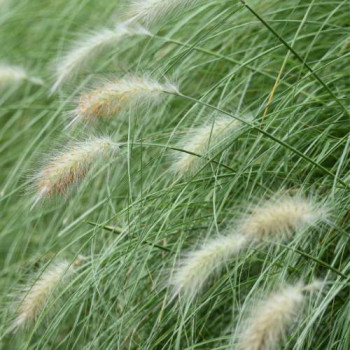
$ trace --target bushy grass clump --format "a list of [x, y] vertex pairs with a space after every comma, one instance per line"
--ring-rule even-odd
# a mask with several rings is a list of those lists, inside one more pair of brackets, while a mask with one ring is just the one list
[[0, 349], [114, 350], [119, 349], [241, 349], [346, 350], [350, 349], [350, 260], [349, 227], [350, 184], [349, 54], [349, 14], [347, 1], [240, 1], [162, 0], [147, 1], [1, 0], [0, 5], [0, 135], [1, 139], [0, 238]]

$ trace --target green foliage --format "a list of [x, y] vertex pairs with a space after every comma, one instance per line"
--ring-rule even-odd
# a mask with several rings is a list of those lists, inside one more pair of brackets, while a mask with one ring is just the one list
[[[262, 291], [268, 292], [283, 282], [326, 280], [326, 290], [310, 300], [305, 313], [286, 340], [283, 349], [346, 350], [350, 348], [349, 289], [350, 270], [349, 219], [350, 192], [349, 159], [349, 61], [349, 14], [348, 1], [275, 1], [202, 1], [180, 14], [162, 19], [150, 27], [151, 36], [131, 37], [107, 48], [83, 71], [57, 94], [48, 95], [54, 81], [52, 68], [56, 59], [63, 56], [76, 40], [106, 26], [111, 28], [125, 17], [127, 1], [59, 0], [5, 0], [0, 11], [0, 61], [24, 66], [31, 74], [44, 80], [43, 87], [28, 83], [2, 91], [0, 96], [1, 180], [0, 260], [1, 264], [0, 301], [0, 349], [101, 349], [105, 350], [126, 349], [227, 349], [236, 342], [237, 327], [245, 310]], [[168, 281], [180, 256], [215, 235], [236, 229], [235, 222], [251, 203], [269, 197], [279, 191], [311, 195], [331, 205], [331, 219], [321, 227], [298, 232], [287, 242], [259, 246], [231, 260], [223, 271], [191, 305], [172, 299]], [[31, 210], [33, 195], [27, 180], [37, 171], [43, 155], [60, 148], [70, 140], [83, 138], [88, 135], [109, 136], [121, 145], [121, 155], [94, 168], [79, 187], [66, 196], [41, 203]], [[140, 106], [95, 124], [68, 128], [70, 113], [80, 95], [98, 81], [123, 77], [127, 73], [149, 76], [161, 80], [165, 77], [179, 85], [180, 94], [171, 94], [158, 106]], [[55, 257], [73, 261], [81, 254], [85, 258], [74, 277], [43, 311], [33, 328], [12, 334], [7, 331], [16, 313], [13, 296]], [[191, 127], [206, 124], [221, 114], [242, 120], [245, 124], [240, 131], [226, 137], [224, 146], [206, 158], [203, 167], [193, 175], [180, 177], [171, 172], [172, 152], [180, 152], [178, 142]]]

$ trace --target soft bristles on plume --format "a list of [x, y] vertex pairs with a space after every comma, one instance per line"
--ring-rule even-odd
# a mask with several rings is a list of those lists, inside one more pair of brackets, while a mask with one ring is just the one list
[[191, 302], [195, 296], [199, 293], [212, 275], [220, 271], [228, 260], [240, 252], [249, 242], [247, 237], [239, 235], [231, 235], [229, 236], [224, 236], [213, 239], [204, 244], [200, 249], [190, 252], [180, 261], [180, 263], [171, 279], [170, 283], [173, 289], [173, 296], [179, 295]]
[[[311, 200], [307, 200], [300, 197], [291, 197], [283, 196], [267, 202], [255, 208], [251, 215], [247, 216], [241, 223], [235, 224], [238, 233], [234, 233], [228, 236], [215, 238], [209, 241], [197, 250], [191, 251], [181, 260], [170, 282], [173, 288], [173, 296], [181, 295], [186, 299], [190, 301], [200, 292], [212, 274], [220, 272], [221, 268], [234, 256], [240, 253], [242, 250], [267, 238], [274, 238], [282, 239], [299, 229], [310, 227], [327, 218], [328, 211], [325, 207]], [[319, 286], [316, 282], [310, 286]], [[303, 287], [305, 291], [307, 287]]]
[[314, 291], [322, 284], [313, 284], [309, 286], [305, 286], [301, 283], [297, 283], [299, 284], [286, 286], [281, 290], [272, 294], [266, 299], [252, 309], [250, 317], [245, 321], [239, 336], [238, 347], [241, 350], [269, 350], [280, 349], [280, 344], [288, 329], [300, 314], [307, 296], [306, 291]]
[[264, 202], [252, 209], [251, 214], [246, 216], [242, 221], [240, 227], [240, 232], [258, 240], [289, 236], [294, 232], [310, 227], [314, 226], [320, 222], [326, 220], [328, 215], [328, 211], [326, 207], [310, 199], [306, 199], [299, 196], [283, 196], [276, 197], [271, 200]]
[[139, 103], [148, 103], [153, 104], [159, 102], [164, 94], [165, 93], [178, 93], [178, 90], [176, 86], [167, 82], [163, 84], [155, 80], [145, 77], [139, 77], [127, 76], [104, 85], [100, 88], [84, 94], [80, 98], [78, 106], [73, 112], [74, 117], [73, 122], [81, 120], [92, 121], [102, 117], [110, 117], [114, 115], [119, 111], [128, 107], [131, 107]]
[[73, 274], [76, 265], [63, 260], [63, 261], [54, 262], [49, 266], [46, 269], [35, 283], [27, 288], [27, 290], [23, 291], [22, 296], [19, 301], [18, 314], [12, 326], [12, 330], [17, 330], [23, 327], [29, 326], [35, 322], [40, 313], [44, 308], [49, 298], [56, 289]]
[[136, 24], [133, 24], [129, 22], [119, 23], [114, 29], [103, 29], [95, 33], [79, 42], [77, 42], [75, 47], [62, 58], [56, 65], [56, 81], [51, 89], [51, 93], [55, 91], [67, 80], [77, 74], [79, 70], [95, 57], [103, 49], [108, 46], [116, 43], [123, 39], [125, 36], [134, 35], [149, 35], [149, 32], [144, 28]]
[[139, 20], [147, 24], [151, 24], [160, 19], [167, 16], [173, 15], [182, 11], [190, 7], [200, 0], [136, 0], [138, 1], [133, 1], [130, 7], [130, 15], [137, 20]]
[[[215, 150], [220, 143], [229, 135], [239, 128], [240, 122], [228, 117], [219, 116], [214, 121], [198, 127], [193, 127], [179, 142], [178, 147], [184, 150], [203, 156], [207, 157], [210, 155], [210, 151]], [[205, 160], [203, 158], [183, 152], [177, 151], [173, 153], [173, 163], [171, 167], [171, 171], [176, 174], [181, 175], [187, 174], [192, 175], [197, 171], [205, 164]]]
[[37, 197], [34, 204], [41, 199], [57, 194], [64, 194], [72, 185], [76, 184], [84, 178], [92, 165], [97, 161], [101, 159], [105, 159], [112, 153], [118, 149], [118, 145], [112, 142], [110, 138], [105, 137], [103, 138], [92, 138], [85, 141], [75, 142], [69, 145], [64, 151], [53, 157], [49, 161], [39, 172], [34, 178], [34, 182], [37, 190]]
[[18, 85], [24, 81], [29, 81], [35, 84], [39, 85], [44, 84], [42, 80], [38, 78], [30, 76], [22, 67], [9, 65], [2, 65], [4, 64], [0, 65], [0, 89], [10, 86]]

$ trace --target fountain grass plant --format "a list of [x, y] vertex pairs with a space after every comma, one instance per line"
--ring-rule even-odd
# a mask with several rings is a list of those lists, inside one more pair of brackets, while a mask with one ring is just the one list
[[[349, 153], [350, 149], [349, 80], [349, 3], [343, 0], [271, 1], [163, 1], [165, 7], [150, 19], [128, 18], [134, 6], [130, 0], [55, 0], [44, 2], [38, 0], [0, 1], [0, 67], [20, 67], [36, 81], [25, 79], [19, 84], [2, 84], [0, 98], [1, 137], [0, 238], [0, 349], [111, 350], [119, 349], [166, 350], [199, 350], [239, 349], [245, 337], [256, 329], [263, 329], [262, 340], [274, 333], [274, 341], [263, 345], [288, 350], [346, 350], [350, 348], [350, 241], [349, 227], [350, 190]], [[210, 283], [200, 284], [201, 291], [190, 302], [172, 287], [184, 254], [230, 234], [245, 235], [240, 227], [253, 208], [273, 200], [278, 215], [278, 198], [302, 198], [327, 209], [315, 221], [301, 208], [297, 215], [303, 222], [294, 222], [288, 214], [275, 221], [289, 236], [281, 241], [265, 233], [258, 242], [235, 254], [219, 255], [220, 273], [211, 274]], [[86, 165], [76, 190], [41, 201], [33, 208], [32, 178], [40, 171], [44, 155], [59, 154], [77, 141], [102, 137], [119, 146], [117, 157], [100, 157], [94, 166]], [[177, 89], [165, 89], [163, 98], [156, 104], [128, 105], [121, 114], [109, 109], [106, 117], [91, 123], [71, 123], [72, 113], [80, 96], [92, 92], [97, 85], [128, 77], [146, 77], [161, 84], [174, 83]], [[316, 279], [322, 281], [321, 287], [303, 297], [303, 307], [295, 314], [287, 310], [288, 329], [281, 328], [276, 335], [265, 322], [262, 326], [252, 324], [254, 305], [260, 305], [283, 286], [312, 285]], [[79, 42], [79, 48], [89, 36], [128, 21], [143, 28], [148, 35], [126, 35], [95, 53], [62, 84], [57, 85], [57, 65]], [[183, 155], [197, 162], [186, 175], [174, 171], [174, 163]], [[56, 261], [65, 261], [67, 272], [74, 265], [74, 272], [68, 280], [53, 275]], [[25, 307], [35, 311], [28, 327], [13, 327]], [[230, 119], [240, 127], [213, 133], [217, 121]], [[28, 304], [40, 287], [46, 288], [38, 308]], [[205, 138], [198, 149], [196, 131], [204, 128]], [[264, 221], [264, 209], [259, 209], [259, 220]], [[45, 287], [45, 280], [55, 281]]]

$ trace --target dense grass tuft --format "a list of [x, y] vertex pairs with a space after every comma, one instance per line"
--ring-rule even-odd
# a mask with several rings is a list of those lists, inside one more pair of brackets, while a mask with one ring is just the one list
[[[177, 1], [136, 1], [0, 0], [0, 115], [1, 119], [0, 256], [0, 348], [27, 350], [164, 349], [189, 350], [230, 349], [254, 342], [248, 337], [259, 328], [264, 350], [274, 346], [287, 350], [348, 350], [350, 346], [350, 262], [349, 69], [349, 3], [342, 0], [272, 1]], [[247, 316], [259, 304], [264, 312], [264, 301], [282, 286], [288, 286], [295, 300], [278, 298], [280, 314], [270, 322], [276, 326], [272, 332], [264, 314], [257, 321]], [[44, 184], [52, 186], [47, 199], [31, 209], [34, 197], [27, 189], [34, 173], [36, 191]], [[90, 152], [85, 152], [92, 140], [105, 140]], [[322, 288], [307, 288], [317, 280], [322, 281]], [[72, 118], [85, 119], [88, 123], [72, 123]], [[35, 307], [27, 301], [40, 295]], [[73, 269], [69, 279], [60, 278]], [[54, 154], [46, 161], [42, 161], [45, 154]], [[59, 265], [59, 274], [51, 273]], [[264, 341], [272, 335], [274, 342]]]

